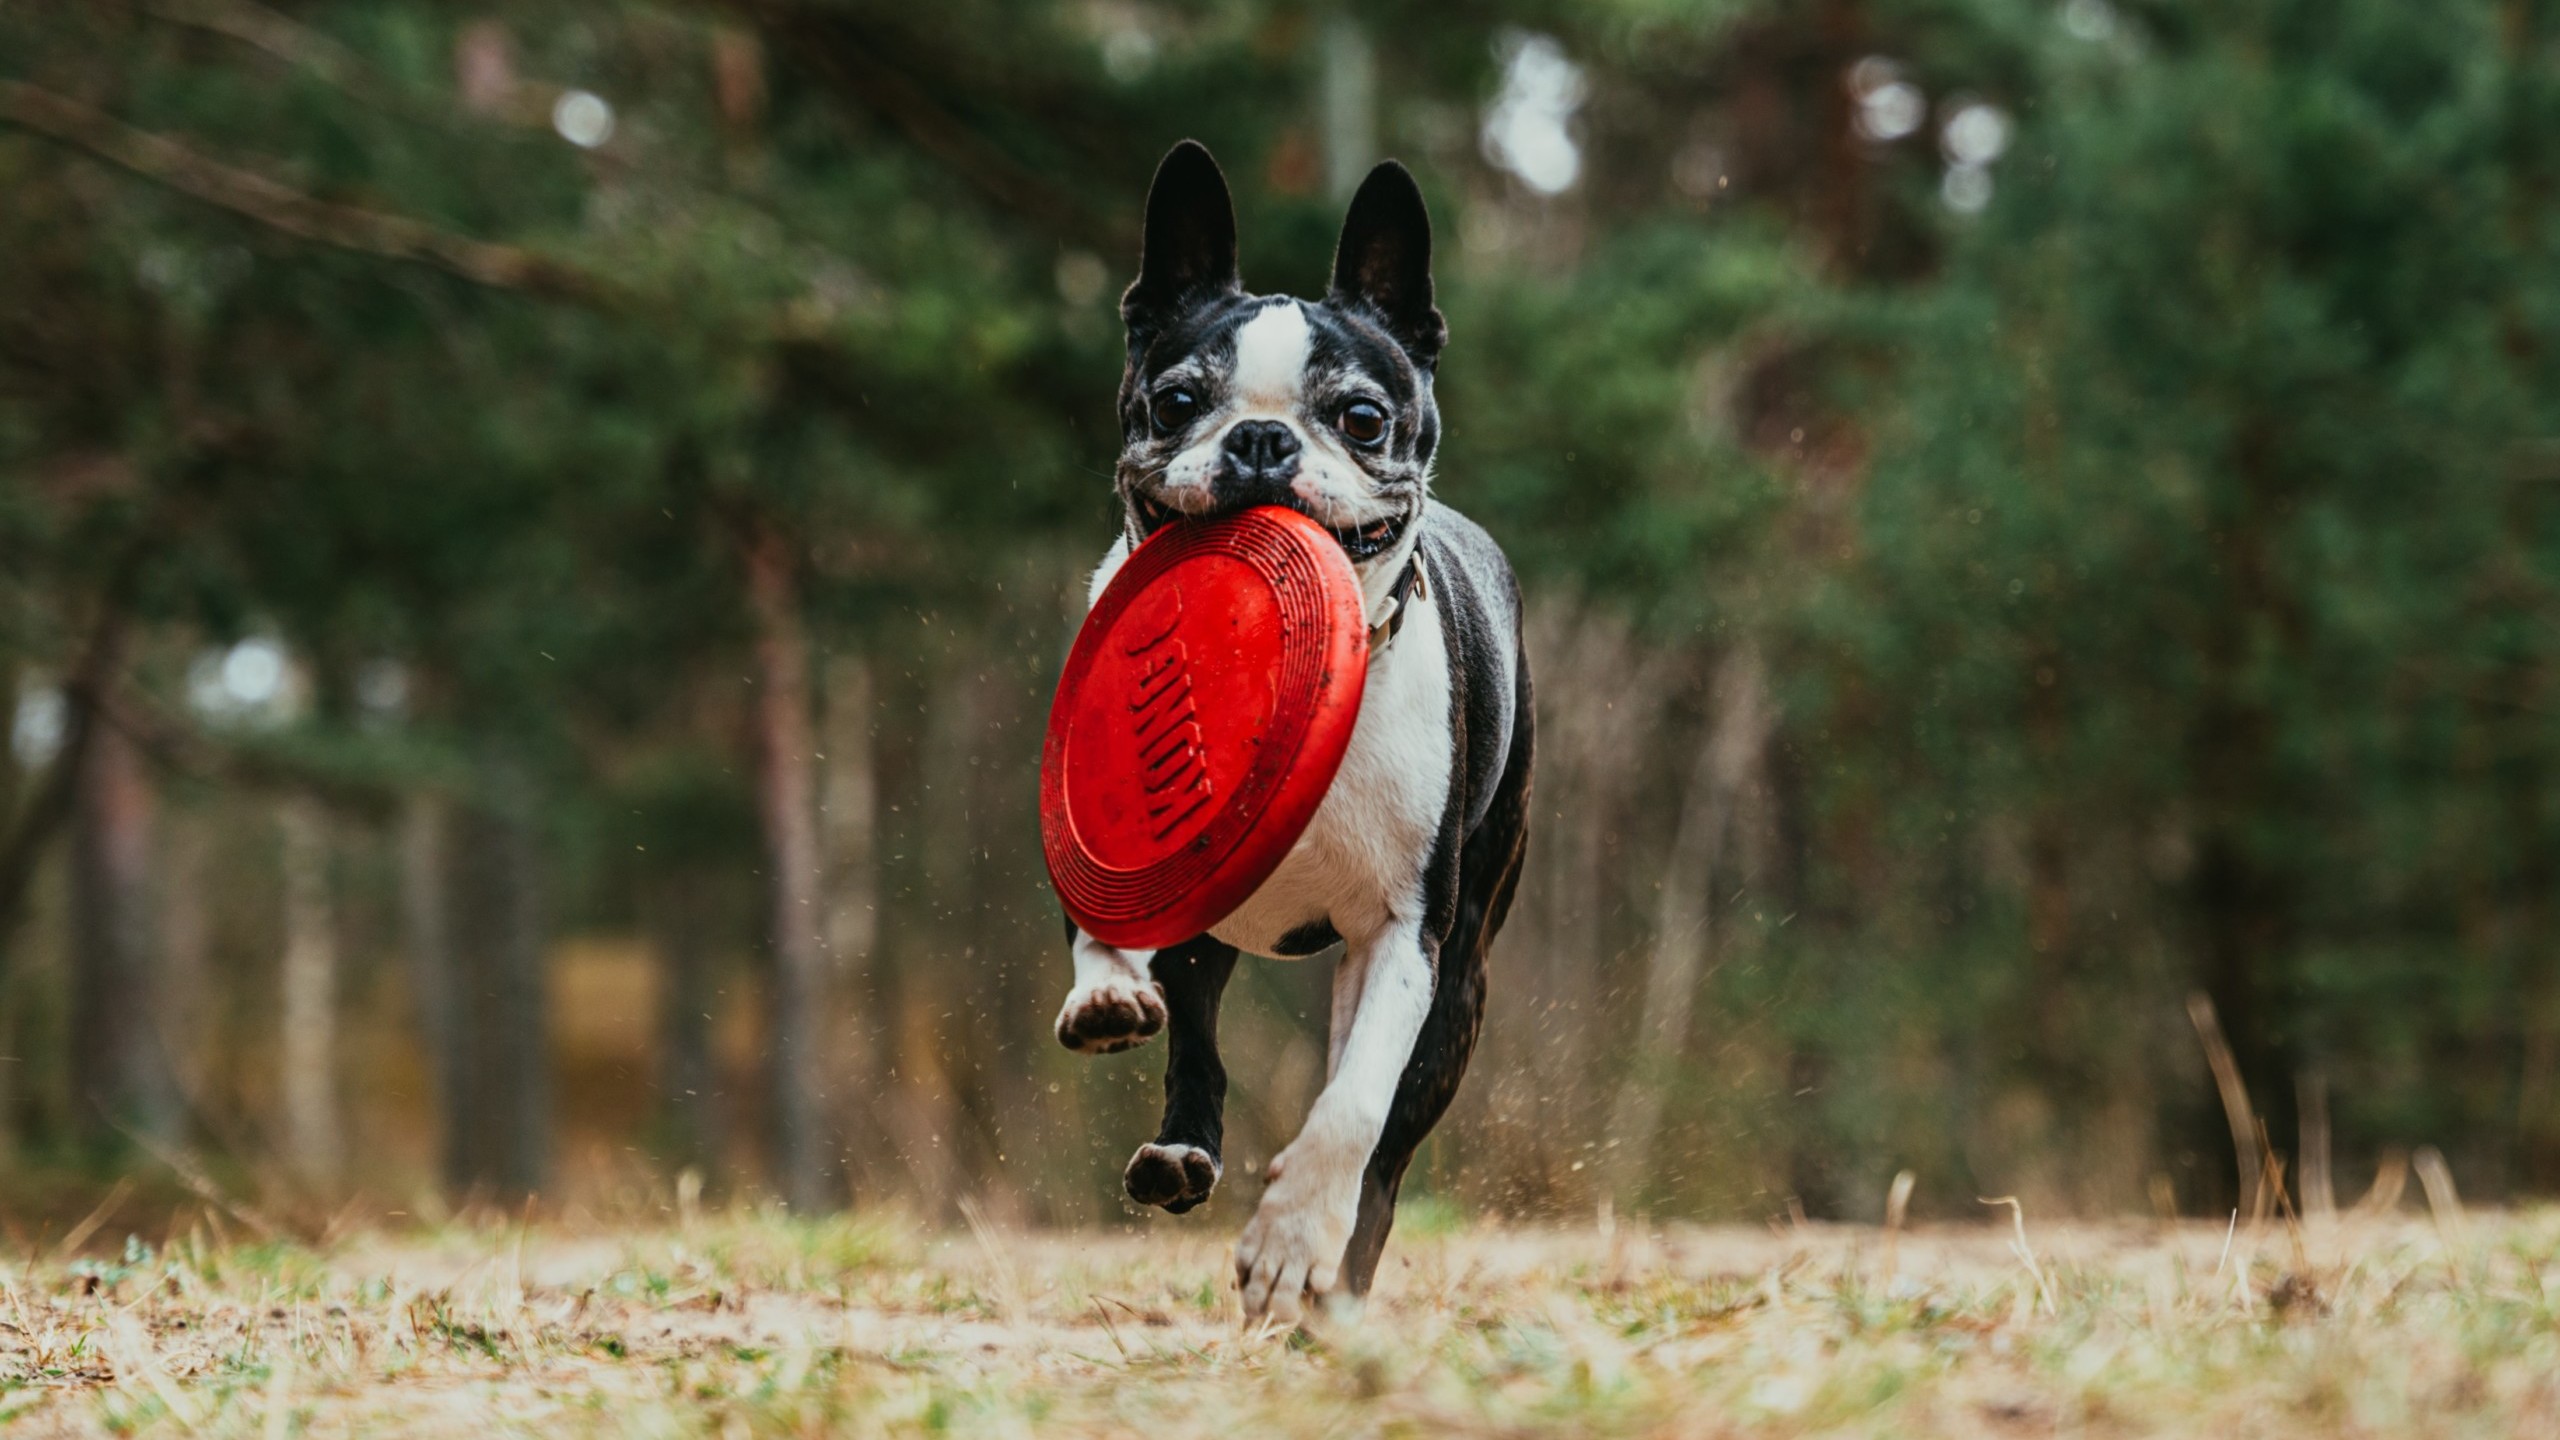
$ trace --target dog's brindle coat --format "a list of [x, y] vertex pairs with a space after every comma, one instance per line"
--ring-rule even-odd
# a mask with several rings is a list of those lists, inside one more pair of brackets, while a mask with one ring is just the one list
[[1267, 1191], [1238, 1244], [1237, 1272], [1248, 1317], [1300, 1318], [1302, 1300], [1369, 1288], [1411, 1155], [1446, 1110], [1472, 1053], [1482, 1016], [1487, 949], [1506, 916], [1523, 855], [1534, 731], [1515, 580], [1497, 546], [1479, 527], [1428, 497], [1439, 423], [1431, 389], [1446, 328], [1431, 296], [1428, 217], [1410, 175], [1391, 161], [1373, 171], [1351, 204], [1325, 301], [1247, 295], [1237, 278], [1234, 220], [1226, 183], [1205, 149], [1186, 141], [1164, 159], [1148, 196], [1140, 275], [1122, 300], [1130, 347], [1121, 394], [1124, 531], [1093, 580], [1096, 596], [1139, 539], [1172, 520], [1276, 502], [1308, 513], [1338, 534], [1359, 575], [1372, 628], [1370, 671], [1347, 758], [1308, 829], [1270, 880], [1214, 931], [1154, 953], [1115, 951], [1068, 927], [1077, 980], [1056, 1026], [1062, 1043], [1095, 1054], [1126, 1048], [1168, 1028], [1167, 1104], [1157, 1140], [1139, 1149], [1125, 1175], [1131, 1197], [1180, 1214], [1205, 1201], [1219, 1177], [1225, 1076], [1216, 1043], [1217, 1008], [1240, 949], [1283, 957], [1309, 956], [1339, 942], [1327, 1080], [1299, 1136], [1267, 1165]]

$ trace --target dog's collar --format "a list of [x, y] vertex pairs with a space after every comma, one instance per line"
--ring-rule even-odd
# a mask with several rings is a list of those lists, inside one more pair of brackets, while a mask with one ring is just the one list
[[1423, 569], [1421, 551], [1418, 543], [1413, 554], [1390, 589], [1388, 599], [1391, 607], [1386, 617], [1370, 627], [1367, 636], [1369, 654], [1373, 660], [1390, 645], [1400, 631], [1412, 602], [1429, 599], [1427, 579]]

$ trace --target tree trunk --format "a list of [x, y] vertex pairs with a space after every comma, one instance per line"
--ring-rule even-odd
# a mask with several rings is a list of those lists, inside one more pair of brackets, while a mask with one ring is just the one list
[[478, 800], [462, 811], [453, 862], [456, 896], [449, 1054], [454, 1067], [453, 1100], [447, 1118], [447, 1176], [458, 1191], [491, 1191], [508, 1200], [539, 1190], [548, 1161], [550, 1097], [540, 857], [528, 781], [519, 764], [501, 759], [488, 771], [489, 793], [506, 797], [502, 805]]
[[824, 1121], [825, 1077], [821, 1045], [827, 1000], [809, 658], [801, 615], [797, 556], [782, 532], [759, 520], [751, 524], [744, 546], [748, 596], [756, 624], [755, 726], [759, 813], [763, 832], [773, 976], [768, 1037], [775, 1171], [786, 1203], [803, 1212], [832, 1208], [841, 1198], [831, 1179], [833, 1145]]
[[203, 1094], [210, 1057], [211, 1019], [218, 1004], [213, 957], [213, 919], [205, 892], [214, 841], [206, 817], [173, 810], [163, 814], [160, 881], [161, 1011], [160, 1044], [177, 1094], [186, 1100]]
[[[23, 787], [22, 769], [32, 763], [32, 756], [20, 753], [17, 729], [22, 698], [18, 657], [10, 651], [0, 650], [0, 836], [15, 826]], [[1, 618], [13, 623], [17, 617], [10, 615]]]
[[[978, 903], [965, 911], [962, 958], [967, 973], [978, 978], [981, 995], [968, 1043], [978, 1055], [986, 1105], [978, 1201], [1006, 1224], [1032, 1224], [1037, 1186], [1025, 1187], [1026, 1170], [1006, 1162], [1039, 1147], [1044, 1096], [1036, 1075], [1040, 1057], [1055, 1043], [1044, 1022], [1055, 1003], [1053, 958], [1044, 946], [1024, 954], [1016, 929], [996, 906]], [[1003, 672], [980, 668], [962, 681], [972, 694], [963, 739], [966, 768], [960, 769], [961, 832], [966, 847], [965, 894], [998, 895], [1016, 883], [1015, 872], [996, 859], [1018, 835], [1020, 790], [1008, 770], [980, 762], [1003, 751], [1007, 735], [1038, 734], [1039, 708], [1025, 708]]]
[[[2282, 654], [2294, 649], [2287, 608], [2271, 552], [2280, 502], [2272, 457], [2273, 438], [2262, 421], [2245, 425], [2234, 458], [2241, 489], [2237, 512], [2215, 537], [2216, 560], [2227, 587], [2203, 646], [2207, 685], [2195, 733], [2194, 804], [2199, 817], [2198, 858], [2192, 894], [2199, 931], [2200, 985], [2213, 1003], [2252, 1106], [2274, 1135], [2293, 1132], [2292, 1095], [2284, 1080], [2299, 1069], [2278, 1019], [2293, 937], [2288, 879], [2266, 856], [2256, 833], [2264, 816], [2293, 812], [2277, 773], [2276, 720], [2249, 671], [2271, 663], [2259, 654], [2272, 642]], [[2206, 1138], [2223, 1128], [2220, 1112], [2206, 1109], [2190, 1121], [2196, 1153], [2210, 1154]]]
[[[968, 1191], [973, 1172], [966, 1146], [974, 1056], [957, 1040], [957, 1021], [972, 1005], [976, 987], [954, 962], [960, 951], [950, 906], [930, 905], [906, 910], [888, 951], [895, 959], [879, 968], [875, 992], [891, 1036], [880, 1118], [893, 1134], [889, 1150], [924, 1215], [939, 1222], [952, 1218], [955, 1199]], [[900, 816], [888, 848], [907, 862], [896, 893], [935, 896], [957, 894], [965, 881], [965, 841], [948, 822], [961, 803], [971, 694], [946, 664], [923, 675], [918, 713], [932, 717], [932, 724], [908, 726], [898, 760], [885, 774], [900, 802], [891, 811]]]
[[547, 1179], [550, 1139], [551, 1090], [548, 1048], [545, 953], [547, 934], [538, 834], [529, 805], [521, 805], [502, 816], [496, 851], [504, 860], [509, 883], [506, 894], [504, 943], [498, 953], [501, 966], [495, 991], [501, 1003], [494, 1028], [503, 1045], [492, 1074], [500, 1086], [498, 1109], [507, 1116], [497, 1178], [507, 1194], [531, 1194]]
[[290, 1170], [304, 1186], [324, 1193], [336, 1186], [344, 1160], [334, 1075], [338, 955], [328, 873], [330, 849], [326, 815], [319, 803], [304, 796], [286, 800], [280, 810], [284, 948], [281, 966], [281, 1031], [279, 1058], [286, 1155]]
[[712, 948], [707, 879], [696, 866], [688, 865], [658, 878], [642, 907], [665, 967], [666, 991], [661, 1026], [658, 1084], [668, 1155], [681, 1167], [708, 1174], [717, 1161], [716, 1077], [711, 1047], [711, 1010], [715, 1002], [712, 980]]
[[[876, 1031], [868, 1009], [875, 993], [874, 967], [879, 925], [879, 780], [874, 733], [875, 704], [870, 666], [862, 655], [845, 655], [829, 660], [823, 716], [825, 768], [822, 812], [826, 868], [826, 946], [837, 993], [835, 1072], [845, 1080], [845, 1104], [837, 1108], [837, 1135], [865, 1137], [864, 1150], [877, 1150], [893, 1140], [882, 1118], [873, 1112], [884, 1092], [889, 1037]], [[856, 1183], [878, 1177], [847, 1177]]]
[[1637, 1200], [1651, 1171], [1667, 1089], [1676, 1081], [1679, 1062], [1686, 1050], [1696, 995], [1711, 949], [1712, 890], [1745, 787], [1759, 766], [1768, 733], [1764, 675], [1757, 647], [1745, 642], [1722, 659], [1713, 686], [1713, 712], [1684, 794], [1673, 847], [1662, 875], [1636, 1053], [1612, 1106], [1611, 1190], [1622, 1202]]
[[2060, 675], [2066, 657], [2047, 636], [2029, 645], [2023, 704], [2027, 755], [2034, 796], [2026, 821], [2025, 924], [2028, 1014], [2025, 1019], [2026, 1072], [2045, 1118], [2043, 1132], [2033, 1143], [2046, 1150], [2063, 1149], [2066, 1135], [2075, 1147], [2090, 1132], [2103, 1105], [2100, 1061], [2078, 1023], [2084, 983], [2071, 868], [2073, 839], [2087, 819], [2074, 804], [2068, 753], [2069, 716]]
[[494, 966], [489, 957], [504, 941], [497, 915], [504, 902], [504, 877], [489, 874], [495, 864], [479, 842], [487, 839], [492, 828], [485, 813], [467, 805], [453, 812], [454, 845], [434, 851], [436, 903], [450, 905], [450, 947], [440, 1011], [443, 1045], [439, 1063], [443, 1100], [444, 1171], [447, 1188], [462, 1197], [485, 1189], [494, 1182], [495, 1118], [485, 1113], [488, 1090], [485, 1068], [497, 1045], [485, 1026], [492, 1007], [485, 989]]
[[456, 1182], [453, 1137], [469, 1110], [469, 1097], [463, 1088], [467, 1065], [457, 1054], [453, 1018], [458, 992], [450, 934], [451, 894], [445, 855], [450, 810], [441, 796], [423, 791], [411, 794], [403, 804], [398, 842], [399, 904], [403, 952], [420, 1044], [427, 1058], [430, 1081], [446, 1136], [446, 1177]]
[[1375, 47], [1361, 23], [1350, 14], [1337, 14], [1324, 23], [1322, 38], [1321, 104], [1327, 189], [1336, 204], [1347, 203], [1378, 157], [1377, 124], [1377, 67]]
[[[46, 851], [60, 830], [77, 820], [89, 741], [104, 728], [104, 695], [122, 664], [125, 648], [124, 594], [146, 553], [139, 548], [129, 552], [104, 596], [80, 657], [58, 692], [63, 714], [58, 747], [42, 782], [0, 814], [0, 869], [0, 974], [4, 974], [16, 928], [27, 914], [30, 891]], [[5, 715], [13, 744], [18, 713], [15, 700]]]
[[[1835, 273], [1854, 278], [1864, 269], [1867, 258], [1869, 223], [1867, 198], [1870, 164], [1867, 145], [1857, 128], [1857, 102], [1845, 83], [1836, 80], [1818, 89], [1825, 152], [1816, 223]], [[1824, 0], [1816, 14], [1823, 73], [1844, 78], [1849, 66], [1868, 51], [1865, 21], [1855, 0]]]
[[127, 735], [93, 710], [75, 721], [90, 731], [74, 779], [73, 924], [75, 963], [70, 1049], [76, 1126], [93, 1149], [111, 1154], [126, 1130], [157, 1139], [175, 1139], [181, 1126], [182, 1110], [158, 1035], [161, 998], [154, 946], [156, 926], [152, 876], [154, 798], [142, 755]]

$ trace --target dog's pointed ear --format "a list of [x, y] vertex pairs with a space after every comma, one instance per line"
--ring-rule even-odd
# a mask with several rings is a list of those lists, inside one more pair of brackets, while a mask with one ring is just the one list
[[1409, 170], [1390, 159], [1373, 168], [1352, 199], [1337, 246], [1331, 286], [1334, 302], [1366, 306], [1422, 370], [1432, 370], [1447, 339], [1445, 319], [1435, 306], [1431, 269], [1431, 232], [1425, 201]]
[[1174, 146], [1159, 164], [1146, 201], [1139, 276], [1122, 296], [1121, 309], [1135, 351], [1188, 303], [1239, 289], [1236, 225], [1228, 183], [1210, 152], [1197, 141], [1185, 140]]

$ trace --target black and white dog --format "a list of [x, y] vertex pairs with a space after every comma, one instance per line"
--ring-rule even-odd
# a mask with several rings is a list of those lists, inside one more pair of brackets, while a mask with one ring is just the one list
[[1124, 447], [1115, 478], [1126, 524], [1092, 581], [1097, 596], [1137, 542], [1173, 520], [1276, 502], [1330, 527], [1356, 566], [1372, 627], [1369, 674], [1348, 754], [1307, 831], [1261, 890], [1211, 932], [1156, 952], [1119, 951], [1070, 929], [1076, 981], [1055, 1026], [1063, 1044], [1089, 1054], [1121, 1050], [1170, 1029], [1166, 1108], [1157, 1140], [1138, 1149], [1124, 1177], [1131, 1197], [1179, 1213], [1204, 1201], [1219, 1178], [1225, 1075], [1216, 1046], [1217, 1008], [1239, 952], [1302, 958], [1343, 943], [1333, 985], [1327, 1081], [1298, 1137], [1267, 1164], [1264, 1197], [1237, 1245], [1236, 1270], [1247, 1318], [1300, 1319], [1304, 1302], [1369, 1289], [1410, 1157], [1447, 1108], [1474, 1048], [1482, 1014], [1487, 950], [1508, 909], [1524, 853], [1534, 729], [1516, 582], [1501, 551], [1479, 526], [1429, 498], [1439, 424], [1432, 384], [1447, 330], [1433, 299], [1428, 215], [1412, 176], [1394, 161], [1376, 166], [1353, 199], [1337, 247], [1330, 292], [1321, 302], [1248, 294], [1239, 283], [1235, 221], [1226, 179], [1204, 147], [1185, 141], [1162, 160], [1146, 202], [1140, 273], [1121, 301], [1129, 349], [1119, 400]]

